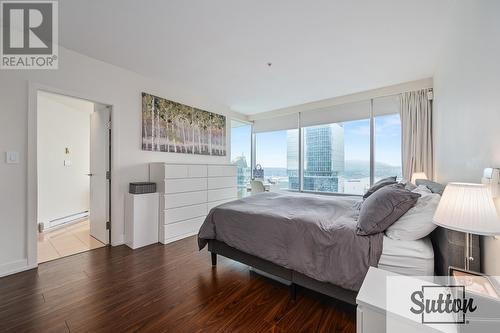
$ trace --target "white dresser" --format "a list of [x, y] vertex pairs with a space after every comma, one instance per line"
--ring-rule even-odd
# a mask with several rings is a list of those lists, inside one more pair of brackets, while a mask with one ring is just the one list
[[166, 244], [196, 234], [211, 208], [237, 198], [237, 166], [230, 164], [181, 164], [151, 163], [150, 168], [150, 181], [155, 182], [160, 196], [159, 231], [159, 242]]

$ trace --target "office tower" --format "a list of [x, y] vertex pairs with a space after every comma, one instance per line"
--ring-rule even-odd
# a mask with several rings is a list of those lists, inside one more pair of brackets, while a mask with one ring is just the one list
[[[329, 124], [304, 128], [304, 180], [303, 189], [307, 191], [338, 192], [343, 192], [343, 183], [342, 178], [344, 171], [345, 164], [344, 157], [344, 129], [342, 124]], [[287, 165], [290, 189], [299, 189], [298, 160], [298, 135], [297, 131], [289, 131], [287, 141]]]

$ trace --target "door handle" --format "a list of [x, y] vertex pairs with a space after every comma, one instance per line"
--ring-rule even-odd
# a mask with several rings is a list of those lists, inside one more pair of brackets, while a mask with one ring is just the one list
[[90, 177], [94, 175], [92, 173], [88, 173], [90, 174], [88, 174], [86, 175]]

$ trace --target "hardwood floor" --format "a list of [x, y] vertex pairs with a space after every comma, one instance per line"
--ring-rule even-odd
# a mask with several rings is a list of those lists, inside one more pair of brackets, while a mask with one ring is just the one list
[[133, 251], [124, 246], [102, 248], [41, 264], [39, 268], [0, 279], [0, 332], [243, 332], [355, 332], [355, 308], [300, 288], [295, 301], [290, 298], [288, 287], [250, 272], [246, 266], [219, 256], [217, 267], [212, 268], [209, 254], [205, 250], [198, 252], [195, 236], [167, 245], [154, 245]]

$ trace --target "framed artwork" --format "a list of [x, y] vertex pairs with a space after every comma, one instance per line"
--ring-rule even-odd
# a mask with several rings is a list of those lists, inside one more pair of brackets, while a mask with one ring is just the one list
[[148, 151], [171, 152], [189, 154], [220, 156], [226, 156], [226, 118], [225, 116], [195, 108], [146, 93], [142, 93], [142, 149]]
[[483, 274], [475, 272], [465, 270], [460, 268], [454, 267], [449, 267], [449, 272], [450, 280], [453, 284], [457, 284], [465, 286], [466, 290], [473, 293], [497, 299], [500, 299], [499, 289], [498, 282]]

